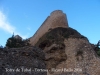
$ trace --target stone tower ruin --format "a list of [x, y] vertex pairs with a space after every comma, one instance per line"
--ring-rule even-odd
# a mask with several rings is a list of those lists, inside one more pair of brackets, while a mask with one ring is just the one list
[[67, 28], [68, 27], [68, 23], [67, 18], [65, 13], [62, 13], [64, 12], [60, 10], [57, 10], [53, 11], [50, 15], [50, 17], [49, 15], [40, 27], [36, 32], [30, 39], [30, 44], [34, 46], [41, 37], [47, 32], [51, 29], [57, 28], [58, 27], [62, 27]]

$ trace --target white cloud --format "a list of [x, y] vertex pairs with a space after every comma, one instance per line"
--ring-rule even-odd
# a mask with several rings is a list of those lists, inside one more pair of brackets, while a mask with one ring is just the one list
[[21, 36], [21, 37], [25, 39], [26, 37], [27, 39], [27, 35], [24, 36], [22, 35], [18, 32], [17, 32], [15, 27], [10, 24], [7, 20], [7, 18], [5, 14], [1, 11], [0, 12], [0, 29], [1, 29], [11, 34], [13, 34], [14, 31], [15, 36], [17, 34]]
[[15, 28], [8, 23], [7, 20], [6, 16], [0, 11], [0, 28], [6, 31], [11, 34], [15, 31]]

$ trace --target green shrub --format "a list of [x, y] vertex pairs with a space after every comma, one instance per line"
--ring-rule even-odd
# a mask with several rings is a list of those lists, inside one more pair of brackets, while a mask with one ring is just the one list
[[66, 34], [63, 35], [64, 38], [68, 38], [69, 36]]
[[[29, 40], [28, 39], [24, 40], [15, 38], [14, 34], [12, 37], [8, 38], [7, 42], [6, 43], [6, 47], [11, 48], [17, 48], [27, 46], [31, 45], [29, 44]], [[20, 38], [21, 38], [21, 37], [20, 36]]]
[[3, 46], [1, 44], [0, 49], [1, 50], [3, 50]]
[[97, 44], [96, 44], [94, 49], [98, 56], [100, 56], [100, 46], [99, 48], [100, 44], [100, 39]]
[[96, 52], [98, 53], [97, 54], [100, 56], [100, 50]]
[[100, 48], [98, 48], [97, 55], [100, 56]]

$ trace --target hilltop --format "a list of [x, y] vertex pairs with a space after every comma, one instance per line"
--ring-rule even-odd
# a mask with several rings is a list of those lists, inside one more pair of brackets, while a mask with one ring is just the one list
[[41, 37], [47, 32], [52, 29], [59, 27], [61, 27], [65, 28], [70, 27], [68, 25], [67, 18], [65, 13], [62, 13], [64, 12], [60, 10], [56, 10], [54, 11], [50, 14], [51, 15], [46, 18], [46, 19], [36, 32], [30, 39], [30, 44], [34, 46], [39, 39]]
[[[14, 43], [16, 41], [14, 41], [12, 45], [11, 37], [10, 40], [10, 44], [11, 48], [2, 48], [0, 52], [0, 74], [3, 75], [42, 75], [100, 75], [100, 58], [95, 51], [95, 46], [89, 42], [88, 38], [85, 36], [81, 34], [76, 30], [70, 27], [69, 27], [66, 14], [64, 12], [60, 10], [54, 10], [47, 18], [33, 36], [29, 39], [24, 42], [22, 41], [23, 45], [22, 45], [17, 42], [15, 46]], [[6, 72], [6, 69], [4, 68], [15, 68], [13, 69], [20, 68], [28, 68], [35, 69], [35, 68], [43, 70], [44, 68], [45, 72], [39, 70], [34, 72], [35, 71], [25, 72]], [[19, 45], [18, 47], [16, 46], [18, 43]], [[13, 48], [12, 46], [16, 47], [18, 48]], [[16, 38], [19, 37], [18, 35]], [[9, 47], [9, 42], [8, 45]], [[14, 38], [12, 39], [14, 40]], [[19, 39], [21, 40], [23, 39]], [[19, 40], [16, 40], [17, 41]]]
[[65, 74], [69, 75], [73, 74], [74, 75], [99, 75], [100, 73], [100, 59], [96, 53], [95, 53], [94, 49], [90, 43], [89, 42], [87, 38], [79, 33], [79, 32], [74, 29], [70, 28], [65, 28], [60, 27], [53, 29], [43, 35], [35, 45], [36, 46], [42, 49], [45, 54], [45, 58], [46, 68], [49, 69], [55, 68], [56, 69], [61, 69], [63, 68], [68, 69], [72, 69], [72, 70], [76, 69], [80, 69], [81, 71], [81, 72], [79, 71], [75, 72], [73, 71], [69, 72], [71, 71], [60, 73], [62, 72], [48, 72], [48, 74], [46, 75], [67, 75]]

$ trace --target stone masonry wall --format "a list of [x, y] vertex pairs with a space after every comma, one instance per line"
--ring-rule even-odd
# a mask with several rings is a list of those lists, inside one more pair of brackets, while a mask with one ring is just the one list
[[57, 11], [54, 11], [50, 14], [51, 15], [47, 17], [47, 18], [40, 27], [35, 34], [35, 35], [30, 38], [30, 43], [31, 45], [35, 45], [36, 43], [39, 39], [40, 38], [47, 32], [51, 29], [53, 29], [59, 27], [63, 27], [67, 28], [68, 26], [67, 17], [66, 19], [66, 14], [65, 14], [60, 10], [55, 10]]

